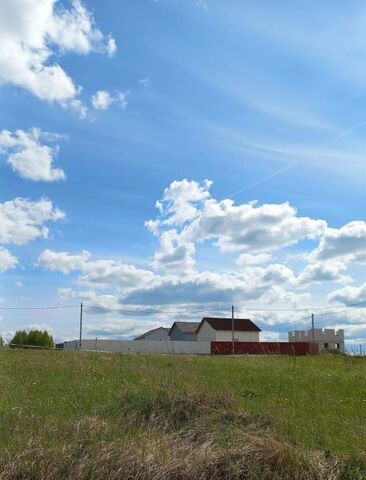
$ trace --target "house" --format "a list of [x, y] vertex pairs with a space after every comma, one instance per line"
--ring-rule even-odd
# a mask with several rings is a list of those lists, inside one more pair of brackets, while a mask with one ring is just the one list
[[169, 331], [169, 337], [171, 341], [196, 341], [197, 339], [196, 331], [199, 325], [199, 322], [174, 322], [172, 326]]
[[158, 327], [154, 329], [153, 329], [142, 334], [134, 338], [134, 340], [138, 340], [161, 341], [168, 341], [169, 339], [168, 332], [169, 334], [169, 328], [162, 327]]
[[337, 350], [344, 351], [345, 344], [344, 335], [344, 330], [326, 329], [310, 329], [308, 330], [299, 330], [293, 331], [288, 333], [289, 342], [301, 342], [318, 343], [320, 351], [329, 350]]
[[[224, 342], [232, 341], [232, 336], [233, 326], [231, 318], [203, 317], [197, 329], [197, 341], [226, 341]], [[262, 330], [254, 324], [250, 319], [240, 319], [236, 318], [234, 321], [234, 341], [239, 342], [259, 342], [259, 332]]]

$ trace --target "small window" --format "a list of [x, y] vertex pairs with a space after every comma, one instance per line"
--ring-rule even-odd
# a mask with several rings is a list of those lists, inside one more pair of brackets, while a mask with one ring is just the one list
[[327, 349], [329, 348], [329, 344], [328, 343], [324, 343], [324, 348]]
[[338, 343], [336, 343], [336, 349], [340, 349], [340, 344]]

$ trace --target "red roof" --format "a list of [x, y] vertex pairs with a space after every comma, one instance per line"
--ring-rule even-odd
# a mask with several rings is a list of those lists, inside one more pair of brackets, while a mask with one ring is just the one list
[[[230, 318], [205, 317], [204, 317], [203, 316], [202, 320], [197, 329], [197, 333], [204, 321], [210, 324], [211, 327], [216, 330], [231, 331], [232, 329], [232, 319]], [[237, 331], [259, 332], [262, 330], [254, 324], [250, 319], [244, 319], [234, 318], [234, 330]]]

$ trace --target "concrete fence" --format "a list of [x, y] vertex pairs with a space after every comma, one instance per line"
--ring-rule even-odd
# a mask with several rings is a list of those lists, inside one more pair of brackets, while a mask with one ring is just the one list
[[[117, 353], [146, 354], [152, 353], [159, 354], [211, 354], [211, 347], [210, 342], [184, 341], [144, 341], [122, 340], [91, 340], [82, 340], [81, 349], [83, 350], [96, 351], [113, 352]], [[79, 346], [79, 340], [74, 340], [64, 342], [64, 349], [69, 350], [76, 350]]]

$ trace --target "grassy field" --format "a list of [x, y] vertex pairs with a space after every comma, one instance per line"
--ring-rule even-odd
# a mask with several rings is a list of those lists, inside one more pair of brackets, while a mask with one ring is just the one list
[[347, 479], [358, 480], [366, 478], [366, 359], [327, 355], [316, 357], [259, 357], [137, 356], [44, 351], [27, 351], [0, 349], [0, 480], [17, 479], [149, 479]]

